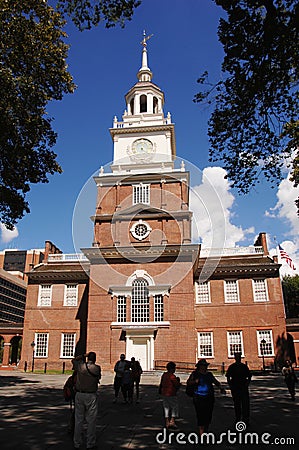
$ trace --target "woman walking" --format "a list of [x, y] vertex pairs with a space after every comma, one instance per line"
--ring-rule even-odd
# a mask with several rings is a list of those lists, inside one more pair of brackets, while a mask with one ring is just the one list
[[189, 389], [193, 386], [193, 401], [197, 418], [197, 422], [199, 427], [199, 433], [200, 437], [203, 433], [207, 432], [212, 419], [213, 410], [215, 398], [213, 384], [219, 387], [221, 393], [225, 393], [225, 389], [221, 385], [221, 383], [216, 379], [212, 373], [207, 370], [209, 363], [204, 359], [200, 359], [196, 365], [196, 370], [192, 372], [187, 382], [187, 385]]
[[163, 406], [166, 425], [166, 429], [177, 429], [177, 424], [176, 426], [175, 420], [178, 416], [178, 405], [177, 392], [180, 386], [180, 378], [174, 375], [176, 368], [176, 364], [172, 361], [167, 363], [166, 367], [167, 371], [162, 375], [159, 388], [159, 393], [163, 399]]

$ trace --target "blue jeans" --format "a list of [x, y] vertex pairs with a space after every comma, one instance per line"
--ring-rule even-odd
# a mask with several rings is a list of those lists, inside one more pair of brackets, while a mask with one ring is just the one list
[[77, 392], [75, 399], [75, 421], [74, 442], [74, 446], [77, 447], [82, 444], [82, 428], [84, 420], [85, 419], [87, 423], [87, 448], [94, 447], [96, 444], [96, 430], [97, 410], [98, 402], [97, 393], [85, 393]]

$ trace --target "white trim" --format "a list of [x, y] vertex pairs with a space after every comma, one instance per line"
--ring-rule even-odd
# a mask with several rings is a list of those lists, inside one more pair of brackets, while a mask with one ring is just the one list
[[[196, 281], [195, 284], [195, 294], [196, 304], [207, 304], [211, 303], [210, 283], [210, 281], [202, 282], [200, 282]], [[199, 290], [199, 286], [202, 285], [207, 285], [208, 291], [208, 300], [206, 301], [201, 301], [200, 299]]]
[[[119, 296], [131, 297], [132, 291], [132, 286], [130, 285], [128, 286], [110, 286], [109, 289], [109, 295], [110, 293], [112, 299]], [[161, 295], [169, 297], [170, 293], [171, 285], [158, 285], [154, 286], [148, 286], [149, 297], [150, 296]]]
[[[52, 301], [52, 284], [44, 283], [40, 285], [39, 284], [38, 301], [37, 306], [42, 307], [51, 307]], [[42, 298], [41, 297], [42, 289], [43, 285], [44, 287], [48, 286], [50, 287], [49, 302], [49, 304], [42, 304], [41, 302]]]
[[[239, 289], [238, 280], [223, 280], [224, 284], [224, 297], [225, 303], [235, 304], [240, 302]], [[237, 300], [228, 300], [227, 297], [227, 289], [228, 283], [232, 283], [232, 282], [236, 283], [237, 293]]]
[[270, 337], [271, 349], [272, 350], [271, 354], [264, 354], [264, 358], [265, 357], [271, 357], [275, 356], [274, 351], [273, 338], [273, 334], [272, 329], [264, 329], [260, 330], [256, 330], [257, 336], [258, 355], [260, 357], [262, 357], [263, 355], [261, 351], [261, 338], [260, 333], [267, 332], [268, 336], [270, 333]]
[[148, 272], [142, 269], [138, 269], [140, 270], [136, 270], [133, 274], [128, 277], [126, 284], [126, 286], [132, 286], [133, 283], [136, 279], [141, 278], [145, 279], [150, 287], [155, 285], [154, 279], [148, 274]]
[[170, 326], [170, 322], [168, 321], [165, 321], [161, 322], [111, 322], [110, 327], [113, 328], [121, 328], [124, 330], [142, 330], [151, 329], [156, 330], [157, 328], [161, 328], [165, 327], [166, 328]]
[[[149, 205], [150, 203], [150, 184], [140, 183], [136, 184], [131, 185], [133, 189], [132, 198], [132, 203], [133, 205], [140, 204], [145, 204]], [[137, 199], [142, 201], [135, 201], [137, 196], [140, 197]], [[138, 188], [139, 190], [138, 194], [137, 192]]]
[[[68, 307], [77, 307], [78, 303], [78, 283], [66, 283], [64, 286], [64, 297], [63, 306]], [[72, 286], [76, 287], [76, 300], [74, 305], [71, 305], [67, 304], [67, 288], [68, 286]]]
[[233, 358], [234, 356], [234, 354], [231, 354], [230, 351], [230, 333], [239, 333], [241, 340], [241, 355], [242, 357], [246, 356], [244, 354], [243, 335], [243, 334], [241, 330], [227, 330], [227, 345], [228, 353], [227, 351], [228, 357], [229, 358]]
[[[61, 335], [61, 341], [60, 354], [60, 358], [71, 359], [73, 358], [75, 354], [76, 338], [76, 332], [62, 332]], [[63, 353], [64, 343], [66, 334], [67, 335], [72, 335], [74, 336], [73, 345], [73, 354], [70, 356], [65, 356]]]
[[[213, 331], [197, 331], [197, 339], [198, 343], [197, 348], [198, 358], [214, 358], [214, 350], [213, 335]], [[211, 347], [212, 354], [211, 355], [203, 354], [200, 353], [200, 334], [203, 334], [210, 335]]]
[[[49, 332], [35, 332], [34, 343], [35, 341], [34, 353], [34, 357], [37, 358], [48, 358], [48, 354], [49, 340]], [[36, 354], [37, 348], [38, 342], [37, 344], [38, 338], [37, 340], [38, 335], [45, 335], [47, 336], [46, 341], [46, 354], [41, 356]]]
[[[141, 219], [139, 219], [139, 221], [134, 223], [131, 227], [130, 230], [131, 233], [134, 238], [140, 241], [146, 239], [149, 235], [152, 230], [152, 229], [149, 224]], [[140, 234], [136, 233], [136, 228], [142, 225], [143, 225], [145, 228], [146, 226], [146, 232], [142, 235], [138, 235]]]
[[[257, 303], [265, 302], [269, 301], [268, 290], [267, 280], [264, 278], [254, 278], [250, 281], [252, 281], [252, 285], [253, 297], [254, 302], [259, 302]], [[255, 281], [264, 281], [264, 285], [265, 289], [266, 299], [260, 300], [259, 301], [256, 297], [255, 285]]]

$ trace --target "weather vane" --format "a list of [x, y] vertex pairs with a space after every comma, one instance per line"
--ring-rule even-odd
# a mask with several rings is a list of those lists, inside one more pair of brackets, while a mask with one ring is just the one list
[[146, 32], [144, 29], [143, 34], [143, 41], [142, 39], [141, 44], [142, 44], [144, 48], [145, 47], [148, 45], [146, 44], [147, 40], [149, 40], [153, 35], [153, 34], [146, 36]]

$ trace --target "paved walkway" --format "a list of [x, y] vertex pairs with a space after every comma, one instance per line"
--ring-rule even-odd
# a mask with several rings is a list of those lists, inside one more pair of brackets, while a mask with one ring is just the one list
[[[72, 440], [67, 431], [67, 424], [69, 416], [69, 406], [65, 402], [62, 395], [62, 388], [67, 375], [41, 375], [28, 373], [0, 371], [0, 450], [44, 450], [48, 449], [68, 450], [73, 448]], [[141, 402], [137, 405], [113, 404], [112, 374], [104, 374], [99, 391], [99, 413], [97, 426], [98, 450], [127, 449], [182, 449], [189, 450], [202, 447], [194, 444], [195, 438], [196, 424], [192, 401], [184, 392], [184, 386], [179, 393], [180, 417], [178, 421], [179, 431], [166, 437], [163, 430], [162, 405], [157, 392], [160, 373], [142, 375], [141, 392]], [[299, 394], [295, 403], [290, 400], [281, 375], [266, 375], [253, 378], [251, 385], [251, 408], [252, 416], [250, 428], [244, 432], [228, 437], [228, 433], [236, 432], [234, 424], [234, 413], [230, 392], [225, 396], [217, 395], [213, 418], [210, 431], [215, 433], [215, 440], [219, 441], [222, 432], [222, 442], [208, 447], [218, 449], [251, 449], [270, 448], [261, 443], [262, 435], [276, 448], [299, 448]], [[244, 445], [245, 439], [259, 439], [258, 444]], [[273, 443], [275, 438], [280, 440], [280, 444]], [[182, 382], [186, 380], [186, 375], [181, 375]], [[234, 443], [232, 439], [237, 439], [238, 443]], [[249, 433], [257, 433], [249, 437]], [[292, 441], [286, 442], [290, 437]]]

